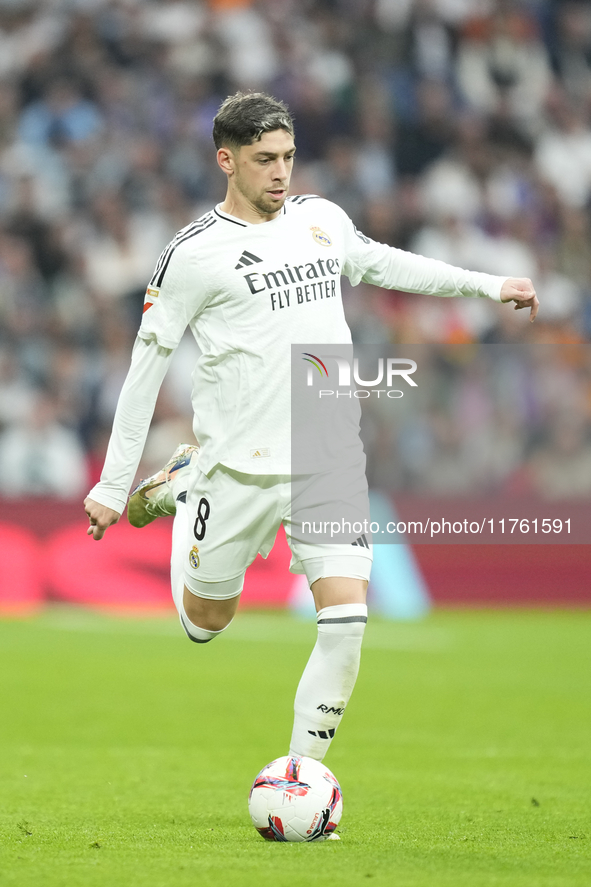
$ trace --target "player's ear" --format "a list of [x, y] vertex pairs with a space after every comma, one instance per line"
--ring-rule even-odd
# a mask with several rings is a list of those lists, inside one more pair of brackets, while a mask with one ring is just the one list
[[235, 170], [235, 163], [236, 159], [233, 151], [227, 147], [221, 147], [217, 153], [217, 162], [221, 169], [228, 175], [232, 175]]

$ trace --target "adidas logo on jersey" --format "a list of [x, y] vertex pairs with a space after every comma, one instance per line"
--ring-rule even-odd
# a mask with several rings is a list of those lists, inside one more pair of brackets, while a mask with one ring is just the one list
[[263, 260], [246, 250], [242, 254], [236, 266], [235, 265], [235, 270], [251, 265], [255, 263], [261, 263]]

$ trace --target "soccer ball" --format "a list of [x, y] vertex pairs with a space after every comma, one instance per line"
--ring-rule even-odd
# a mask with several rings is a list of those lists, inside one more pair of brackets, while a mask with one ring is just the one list
[[285, 756], [273, 761], [261, 770], [251, 788], [248, 802], [250, 815], [256, 829], [267, 840], [285, 842], [306, 842], [326, 839], [336, 828], [342, 815], [342, 793], [338, 782], [330, 770], [323, 764], [309, 757]]

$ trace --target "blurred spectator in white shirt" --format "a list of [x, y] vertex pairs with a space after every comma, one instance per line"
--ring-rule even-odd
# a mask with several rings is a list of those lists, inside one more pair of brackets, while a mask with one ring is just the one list
[[532, 130], [537, 129], [546, 93], [551, 82], [551, 70], [547, 51], [543, 43], [535, 19], [523, 7], [515, 9], [516, 4], [500, 4], [490, 17], [476, 18], [466, 24], [458, 51], [456, 72], [461, 93], [473, 108], [485, 113], [492, 113], [502, 98], [507, 99], [515, 118]]
[[591, 196], [591, 131], [581, 109], [575, 108], [562, 90], [554, 89], [550, 95], [547, 105], [551, 117], [552, 125], [539, 139], [535, 153], [535, 161], [541, 176], [555, 188], [561, 199], [569, 206], [584, 207]]
[[53, 398], [46, 393], [39, 391], [24, 419], [8, 428], [0, 437], [0, 493], [6, 497], [55, 496], [61, 498], [72, 498], [83, 494], [88, 484], [86, 461], [83, 449], [75, 433], [59, 422]]

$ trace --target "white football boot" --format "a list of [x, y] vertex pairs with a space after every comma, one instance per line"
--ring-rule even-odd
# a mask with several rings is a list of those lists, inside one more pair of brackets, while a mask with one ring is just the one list
[[127, 515], [130, 524], [137, 528], [142, 528], [157, 518], [176, 514], [176, 501], [170, 482], [179, 478], [190, 471], [192, 458], [198, 453], [199, 447], [195, 445], [180, 444], [177, 448], [168, 462], [159, 472], [148, 478], [141, 481], [131, 494], [127, 507]]

